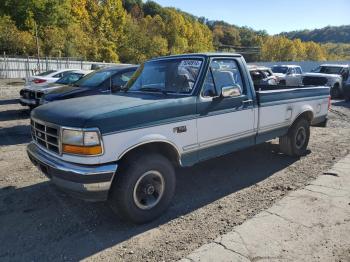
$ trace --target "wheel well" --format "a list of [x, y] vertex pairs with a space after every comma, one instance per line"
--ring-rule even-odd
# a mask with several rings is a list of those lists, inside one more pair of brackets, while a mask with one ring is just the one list
[[294, 125], [294, 123], [295, 123], [300, 119], [304, 118], [305, 119], [311, 124], [311, 123], [313, 119], [313, 112], [311, 111], [306, 111], [302, 113], [294, 120], [294, 121], [292, 125]]
[[179, 166], [180, 164], [180, 158], [179, 154], [177, 150], [174, 146], [169, 143], [165, 142], [149, 142], [151, 143], [142, 144], [128, 151], [124, 154], [122, 156], [119, 161], [123, 161], [134, 157], [145, 152], [150, 153], [159, 153], [164, 156], [168, 158], [174, 166]]
[[339, 87], [341, 85], [337, 82], [332, 86], [335, 88]]

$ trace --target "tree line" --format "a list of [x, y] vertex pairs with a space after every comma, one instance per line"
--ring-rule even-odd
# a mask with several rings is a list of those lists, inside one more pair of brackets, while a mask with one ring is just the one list
[[[291, 40], [284, 36], [270, 36], [264, 31], [255, 31], [246, 27], [239, 27], [220, 21], [209, 21], [203, 17], [197, 17], [174, 8], [165, 8], [152, 1], [142, 2], [142, 0], [56, 0], [1, 0], [0, 5], [0, 51], [13, 55], [37, 55], [36, 34], [39, 44], [41, 56], [66, 57], [76, 57], [96, 61], [134, 63], [139, 63], [149, 58], [163, 55], [221, 50], [234, 51], [238, 48], [256, 47], [260, 52], [251, 54], [250, 59], [258, 61], [326, 60], [332, 56], [332, 52], [337, 53], [339, 59], [339, 51], [342, 47], [321, 45], [312, 41], [304, 42], [298, 39]], [[343, 50], [345, 57], [347, 49]]]
[[345, 25], [341, 26], [328, 26], [323, 28], [311, 30], [300, 30], [298, 31], [284, 32], [279, 35], [285, 36], [291, 39], [295, 39], [298, 38], [302, 40], [303, 41], [312, 41], [322, 43], [350, 43], [350, 25]]

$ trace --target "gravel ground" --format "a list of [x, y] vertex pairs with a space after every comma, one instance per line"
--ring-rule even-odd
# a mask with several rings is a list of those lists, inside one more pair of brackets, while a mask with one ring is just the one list
[[25, 147], [30, 140], [29, 129], [29, 112], [18, 104], [18, 94], [21, 84], [15, 82], [8, 86], [8, 81], [1, 80], [0, 85], [0, 253], [0, 261], [33, 260], [72, 261], [84, 259], [94, 261], [104, 260], [119, 261], [172, 261], [182, 258], [200, 246], [213, 240], [220, 235], [228, 232], [257, 213], [269, 207], [290, 191], [303, 187], [333, 165], [336, 161], [350, 152], [350, 104], [342, 101], [333, 101], [328, 128], [312, 128], [308, 154], [300, 159], [288, 157], [278, 152], [277, 140], [229, 155], [201, 163], [193, 167], [177, 170], [178, 180], [176, 195], [171, 207], [161, 218], [147, 225], [136, 226], [118, 221], [105, 203], [89, 203], [74, 199], [63, 193], [50, 184], [47, 179], [34, 168], [26, 156]]

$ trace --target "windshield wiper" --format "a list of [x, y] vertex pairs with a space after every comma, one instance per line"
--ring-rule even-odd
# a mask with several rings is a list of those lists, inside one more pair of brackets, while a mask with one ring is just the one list
[[169, 93], [163, 89], [154, 87], [142, 87], [138, 90], [140, 91], [144, 91], [148, 92], [146, 91], [153, 92], [159, 92], [165, 94], [163, 95], [167, 95]]

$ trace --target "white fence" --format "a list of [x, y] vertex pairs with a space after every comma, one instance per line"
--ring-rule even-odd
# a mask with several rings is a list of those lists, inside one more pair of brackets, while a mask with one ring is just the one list
[[50, 70], [61, 69], [79, 69], [88, 70], [92, 69], [93, 65], [100, 65], [104, 66], [115, 65], [111, 63], [106, 63], [83, 61], [76, 58], [42, 58], [38, 59], [34, 57], [18, 58], [20, 57], [10, 57], [2, 56], [0, 59], [0, 78], [26, 78], [31, 75]]
[[303, 61], [290, 62], [292, 61], [284, 62], [253, 62], [248, 64], [255, 65], [263, 65], [268, 67], [272, 67], [274, 65], [297, 65], [301, 66], [304, 72], [309, 72], [313, 69], [322, 64], [349, 64], [350, 66], [350, 62], [349, 60], [347, 61]]

